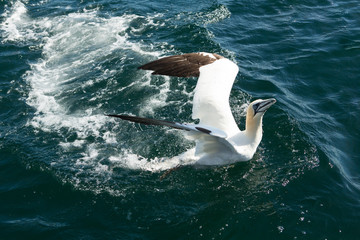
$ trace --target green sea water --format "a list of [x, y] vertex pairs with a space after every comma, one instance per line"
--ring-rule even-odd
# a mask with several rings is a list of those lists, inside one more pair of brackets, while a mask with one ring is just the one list
[[[360, 140], [360, 94], [360, 4], [356, 1], [265, 1], [138, 1], [57, 1], [12, 1], [0, 1], [0, 239], [358, 239], [360, 235]], [[104, 113], [121, 113], [191, 123], [192, 100], [196, 79], [155, 76], [136, 67], [164, 56], [198, 51], [215, 52], [236, 62], [240, 69], [230, 96], [230, 104], [240, 128], [244, 128], [246, 107], [253, 99], [274, 97], [278, 101], [264, 116], [263, 139], [253, 159], [248, 162], [216, 167], [185, 166], [160, 179], [164, 172], [180, 163], [180, 154], [195, 146], [181, 132], [157, 126], [145, 126], [107, 118]]]

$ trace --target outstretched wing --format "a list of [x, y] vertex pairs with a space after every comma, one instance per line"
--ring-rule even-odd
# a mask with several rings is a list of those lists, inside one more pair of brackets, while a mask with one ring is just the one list
[[155, 71], [151, 74], [156, 74], [183, 77], [199, 77], [195, 90], [193, 102], [193, 110], [192, 115], [193, 119], [200, 119], [200, 124], [214, 127], [223, 131], [229, 136], [236, 134], [239, 130], [231, 112], [229, 101], [230, 92], [238, 71], [237, 65], [228, 59], [216, 54], [206, 53], [192, 53], [167, 57], [148, 63], [138, 68], [142, 69]]
[[238, 71], [237, 65], [228, 59], [223, 58], [200, 68], [200, 75], [195, 90], [193, 101], [193, 106], [192, 115], [193, 119], [200, 119], [200, 123], [218, 128], [226, 132], [228, 136], [232, 136], [240, 131], [233, 117], [229, 103], [229, 98], [232, 87]]
[[108, 114], [110, 115], [105, 115], [107, 116], [114, 117], [129, 121], [143, 124], [148, 125], [154, 125], [165, 126], [177, 129], [195, 132], [221, 138], [225, 138], [228, 136], [224, 132], [218, 129], [212, 127], [199, 125], [185, 124], [174, 122], [169, 121], [161, 120], [146, 118], [139, 117], [126, 115], [120, 115]]

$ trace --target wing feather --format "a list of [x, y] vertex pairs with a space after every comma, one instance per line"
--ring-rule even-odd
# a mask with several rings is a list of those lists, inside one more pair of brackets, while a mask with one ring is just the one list
[[152, 125], [165, 126], [177, 129], [189, 131], [208, 135], [221, 138], [225, 138], [228, 136], [224, 132], [218, 129], [212, 127], [200, 125], [190, 124], [186, 124], [175, 122], [170, 121], [145, 118], [135, 116], [123, 115], [110, 114], [105, 116], [120, 118], [120, 119], [138, 123], [148, 125]]
[[240, 131], [233, 117], [229, 102], [229, 98], [232, 87], [238, 71], [237, 65], [231, 61], [225, 58], [224, 58], [200, 68], [200, 75], [195, 89], [192, 114], [193, 119], [200, 119], [200, 124], [202, 124], [215, 127], [227, 133], [229, 137]]
[[139, 69], [147, 70], [151, 70], [155, 71], [151, 74], [158, 75], [162, 75], [182, 77], [198, 77], [200, 72], [199, 71], [200, 67], [211, 63], [219, 59], [224, 58], [221, 56], [216, 54], [200, 53], [187, 53], [189, 54], [177, 55], [162, 58], [146, 64], [139, 67]]

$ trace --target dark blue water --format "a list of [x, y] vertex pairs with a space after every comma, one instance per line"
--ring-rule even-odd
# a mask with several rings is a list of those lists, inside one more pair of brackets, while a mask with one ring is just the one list
[[[196, 1], [71, 1], [13, 1], [0, 1], [0, 239], [357, 239], [360, 233], [360, 126], [360, 4], [356, 1]], [[196, 80], [155, 76], [136, 69], [140, 65], [163, 56], [198, 51], [216, 52], [236, 62], [241, 67], [229, 99], [235, 119], [244, 128], [246, 106], [252, 99], [274, 97], [278, 101], [264, 116], [264, 138], [252, 161], [227, 166], [206, 168], [183, 167], [160, 181], [161, 174], [180, 163], [179, 155], [195, 145], [176, 130], [138, 125], [106, 118], [103, 113], [122, 113], [191, 123], [191, 103]]]

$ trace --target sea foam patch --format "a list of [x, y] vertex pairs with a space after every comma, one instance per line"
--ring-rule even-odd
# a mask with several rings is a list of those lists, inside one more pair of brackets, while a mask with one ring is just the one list
[[11, 8], [7, 8], [2, 15], [2, 17], [6, 20], [0, 24], [1, 28], [3, 32], [3, 36], [6, 41], [17, 41], [22, 39], [24, 35], [27, 35], [26, 38], [34, 38], [28, 34], [32, 32], [31, 30], [26, 30], [26, 27], [28, 27], [27, 23], [29, 23], [29, 18], [27, 14], [27, 10], [25, 6], [22, 2], [18, 1], [16, 1]]
[[[118, 136], [122, 131], [120, 123], [105, 116], [103, 105], [109, 104], [106, 100], [131, 88], [156, 88], [156, 92], [139, 107], [140, 113], [149, 113], [166, 104], [167, 95], [169, 90], [169, 78], [164, 77], [162, 84], [152, 85], [149, 73], [135, 75], [133, 80], [122, 83], [123, 64], [131, 64], [130, 60], [136, 58], [154, 59], [164, 54], [131, 38], [132, 33], [137, 34], [150, 25], [157, 25], [152, 16], [145, 17], [132, 14], [127, 14], [106, 18], [98, 16], [97, 11], [76, 12], [58, 16], [32, 19], [28, 14], [25, 3], [16, 0], [11, 6], [7, 8], [3, 15], [4, 20], [1, 25], [3, 41], [34, 46], [42, 52], [42, 57], [35, 62], [30, 64], [30, 69], [23, 77], [30, 87], [26, 103], [34, 109], [34, 114], [28, 121], [27, 126], [31, 127], [37, 132], [56, 134], [59, 138], [60, 158], [51, 162], [51, 166], [65, 170], [75, 171], [74, 176], [70, 181], [74, 183], [85, 181], [82, 177], [84, 172], [89, 172], [88, 176], [106, 175], [110, 173], [113, 166], [122, 166], [129, 169], [141, 169], [151, 171], [156, 171], [173, 167], [179, 162], [175, 159], [167, 164], [163, 164], [157, 159], [151, 161], [133, 153], [126, 149], [126, 139]], [[130, 23], [141, 19], [142, 25], [136, 28]]]
[[[6, 33], [3, 41], [30, 41], [36, 39], [41, 43], [43, 57], [30, 65], [31, 69], [23, 76], [31, 87], [27, 101], [29, 105], [34, 107], [36, 111], [35, 116], [29, 121], [29, 125], [48, 131], [64, 127], [76, 129], [83, 133], [85, 128], [96, 130], [108, 119], [101, 115], [93, 115], [94, 109], [84, 109], [84, 114], [69, 114], [67, 110], [69, 106], [63, 103], [62, 98], [65, 92], [101, 81], [106, 81], [116, 74], [115, 70], [102, 69], [100, 62], [118, 51], [129, 50], [138, 54], [143, 54], [157, 56], [162, 53], [156, 51], [150, 52], [143, 49], [140, 43], [129, 41], [126, 31], [131, 21], [140, 17], [135, 15], [126, 15], [107, 19], [98, 17], [96, 12], [72, 13], [67, 15], [50, 18], [32, 19], [28, 16], [25, 5], [19, 1], [13, 4], [12, 8], [6, 11], [4, 15], [6, 19], [2, 24], [2, 30]], [[96, 78], [80, 79], [95, 71], [101, 71]], [[35, 33], [34, 28], [35, 26], [39, 35], [29, 34], [31, 32]], [[164, 100], [164, 93], [159, 97]], [[167, 90], [160, 89], [162, 93]], [[169, 87], [165, 83], [164, 88]]]

